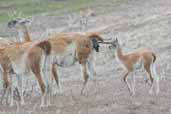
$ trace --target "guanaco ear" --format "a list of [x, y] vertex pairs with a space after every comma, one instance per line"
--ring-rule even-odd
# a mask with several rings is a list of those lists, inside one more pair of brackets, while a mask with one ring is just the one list
[[28, 20], [25, 20], [21, 21], [21, 24], [28, 24], [32, 23]]
[[100, 33], [96, 32], [90, 32], [86, 33], [86, 37], [87, 35], [89, 38], [89, 39], [93, 40], [91, 39], [96, 39], [98, 41], [103, 41], [103, 39], [100, 35]]
[[31, 20], [30, 19], [20, 18], [19, 17], [18, 22], [20, 25], [25, 25], [28, 24], [26, 25], [31, 24]]

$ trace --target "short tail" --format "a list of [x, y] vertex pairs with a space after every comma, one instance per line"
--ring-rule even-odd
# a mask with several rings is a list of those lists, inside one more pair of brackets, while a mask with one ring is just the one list
[[156, 60], [156, 56], [155, 53], [152, 53], [153, 58], [153, 62], [154, 64]]
[[49, 41], [47, 40], [42, 40], [44, 41], [40, 41], [33, 45], [36, 46], [37, 46], [41, 48], [45, 53], [45, 55], [49, 55], [51, 52], [51, 45]]

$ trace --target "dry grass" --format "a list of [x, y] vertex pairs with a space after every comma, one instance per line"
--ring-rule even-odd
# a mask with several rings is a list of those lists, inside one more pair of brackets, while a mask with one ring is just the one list
[[[53, 96], [52, 101], [52, 107], [41, 109], [39, 108], [40, 100], [40, 89], [36, 86], [33, 92], [33, 97], [30, 91], [32, 89], [28, 85], [33, 85], [34, 79], [30, 75], [27, 86], [24, 88], [27, 88], [28, 94], [25, 98], [28, 104], [20, 108], [20, 113], [23, 114], [91, 114], [171, 114], [171, 98], [170, 100], [171, 91], [170, 87], [171, 83], [170, 73], [171, 69], [170, 65], [171, 55], [170, 53], [171, 49], [170, 45], [171, 43], [170, 36], [171, 38], [170, 30], [171, 30], [170, 26], [171, 10], [170, 6], [171, 4], [170, 0], [154, 0], [142, 1], [130, 0], [114, 8], [111, 3], [100, 4], [98, 8], [102, 12], [103, 9], [107, 10], [108, 8], [113, 11], [105, 14], [101, 13], [93, 17], [89, 18], [86, 30], [89, 31], [100, 30], [104, 32], [104, 38], [115, 38], [116, 36], [122, 41], [122, 45], [125, 52], [129, 52], [141, 48], [148, 47], [155, 51], [157, 55], [157, 72], [163, 78], [160, 82], [160, 93], [158, 96], [154, 94], [153, 95], [147, 94], [150, 87], [148, 83], [145, 83], [146, 75], [144, 71], [138, 71], [136, 79], [136, 95], [131, 97], [122, 79], [122, 76], [124, 72], [120, 65], [112, 58], [112, 54], [109, 53], [105, 45], [101, 46], [99, 54], [96, 54], [96, 64], [97, 76], [95, 76], [95, 81], [90, 80], [83, 95], [80, 95], [80, 90], [83, 81], [80, 75], [80, 69], [78, 64], [69, 68], [61, 68], [60, 73], [60, 77], [64, 93], [61, 95]], [[58, 17], [59, 16], [39, 16], [41, 15], [33, 17], [34, 21], [32, 24], [31, 30], [32, 36], [36, 39], [41, 37], [42, 31], [45, 36], [45, 30], [48, 28], [55, 29], [54, 31], [64, 31], [69, 31], [67, 22], [66, 15]], [[16, 113], [16, 106], [9, 108], [9, 107], [0, 105], [0, 112], [11, 113]], [[80, 31], [79, 25], [73, 27], [71, 31]], [[114, 31], [114, 35], [110, 34]]]

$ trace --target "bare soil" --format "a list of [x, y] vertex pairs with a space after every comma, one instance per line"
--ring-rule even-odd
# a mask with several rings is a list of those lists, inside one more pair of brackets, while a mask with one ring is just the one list
[[[171, 75], [170, 77], [171, 69], [171, 65], [170, 63], [171, 57], [171, 1], [170, 0], [129, 0], [115, 6], [112, 2], [100, 3], [98, 7], [93, 9], [96, 14], [96, 9], [102, 12], [89, 18], [88, 25], [84, 31], [102, 31], [105, 39], [113, 38], [117, 37], [122, 42], [122, 46], [125, 53], [133, 51], [142, 48], [148, 48], [154, 50], [157, 55], [157, 74], [161, 77], [160, 84], [160, 94], [156, 96], [155, 91], [152, 95], [148, 93], [150, 86], [145, 80], [147, 76], [143, 70], [137, 71], [136, 76], [136, 92], [135, 96], [131, 96], [123, 80], [124, 71], [121, 66], [116, 61], [108, 50], [106, 45], [101, 45], [100, 52], [95, 54], [96, 58], [96, 70], [97, 74], [94, 78], [94, 80], [90, 79], [83, 95], [80, 95], [80, 90], [83, 83], [83, 77], [82, 79], [79, 63], [69, 68], [60, 68], [60, 77], [63, 94], [54, 96], [51, 98], [52, 106], [46, 108], [40, 109], [40, 90], [33, 77], [27, 79], [28, 82], [25, 88], [29, 91], [32, 85], [36, 85], [33, 92], [34, 93], [28, 92], [25, 98], [27, 102], [26, 106], [19, 107], [19, 113], [24, 114], [171, 114]], [[34, 16], [34, 20], [30, 29], [33, 39], [44, 38], [46, 35], [47, 28], [57, 32], [80, 31], [80, 25], [74, 24], [75, 26], [69, 29], [67, 23], [66, 15], [60, 16], [50, 16], [42, 15]], [[0, 105], [0, 113], [7, 114], [16, 113], [17, 106], [11, 107]], [[131, 74], [128, 78], [131, 79]]]

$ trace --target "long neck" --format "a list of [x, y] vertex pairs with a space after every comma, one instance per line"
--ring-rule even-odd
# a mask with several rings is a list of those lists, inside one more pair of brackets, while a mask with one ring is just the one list
[[19, 38], [20, 42], [27, 42], [31, 41], [31, 40], [27, 27], [23, 27], [23, 30], [18, 30], [19, 36]]
[[124, 56], [120, 45], [119, 47], [118, 45], [115, 55], [117, 59], [117, 61], [122, 61]]
[[25, 42], [27, 42], [31, 41], [30, 35], [26, 26], [25, 33], [25, 37], [24, 38]]

